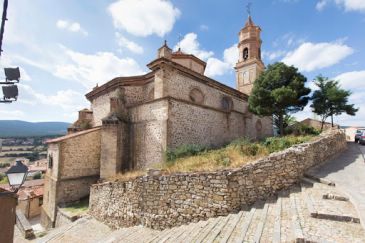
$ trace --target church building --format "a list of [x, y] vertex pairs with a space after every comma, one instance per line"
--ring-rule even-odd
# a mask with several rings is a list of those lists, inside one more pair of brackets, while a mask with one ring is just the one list
[[248, 99], [255, 80], [265, 68], [261, 58], [261, 48], [260, 27], [256, 26], [250, 16], [239, 34], [239, 58], [236, 65], [236, 89], [223, 84], [204, 75], [206, 63], [193, 55], [180, 50], [173, 52], [166, 43], [158, 49], [157, 58], [148, 64], [149, 72], [141, 76], [125, 77], [117, 77], [87, 93], [86, 97], [90, 102], [90, 109], [79, 110], [79, 118], [70, 128], [66, 136], [48, 141], [48, 167], [45, 179], [45, 188], [42, 218], [42, 224], [51, 227], [57, 226], [57, 207], [80, 199], [88, 195], [90, 186], [100, 180], [112, 180], [117, 174], [135, 170], [145, 170], [163, 162], [165, 151], [186, 144], [197, 144], [212, 147], [222, 146], [238, 138], [244, 137], [259, 139], [273, 134], [272, 118], [268, 117], [257, 117], [248, 111]]

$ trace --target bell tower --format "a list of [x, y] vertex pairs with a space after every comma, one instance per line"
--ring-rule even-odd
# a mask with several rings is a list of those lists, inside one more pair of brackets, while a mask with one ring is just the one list
[[245, 94], [250, 95], [253, 87], [253, 84], [256, 79], [264, 69], [265, 67], [261, 59], [261, 46], [262, 42], [260, 37], [261, 29], [260, 27], [255, 25], [251, 17], [249, 11], [249, 15], [244, 27], [239, 33], [239, 42], [238, 46], [239, 52], [239, 59], [235, 67], [236, 71], [236, 85], [238, 90]]

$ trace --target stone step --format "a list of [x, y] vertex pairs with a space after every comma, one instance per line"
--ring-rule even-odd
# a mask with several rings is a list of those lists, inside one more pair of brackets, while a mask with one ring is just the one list
[[324, 196], [322, 197], [323, 199], [332, 200], [345, 201], [349, 201], [349, 198], [348, 197], [337, 194], [331, 193], [327, 193], [322, 195]]
[[358, 218], [356, 210], [350, 202], [345, 200], [329, 200], [323, 199], [324, 192], [326, 191], [326, 188], [312, 188], [308, 191], [308, 186], [306, 183], [302, 183], [303, 190], [306, 195], [306, 199], [307, 207], [309, 211], [311, 217], [337, 221], [348, 222], [360, 223], [360, 219]]
[[[268, 209], [266, 218], [264, 222], [264, 225], [260, 239], [256, 240], [259, 242], [263, 242], [264, 243], [273, 241], [274, 230], [276, 219], [278, 203], [278, 199], [273, 197], [271, 198], [269, 198], [266, 202], [267, 205], [268, 203]], [[280, 216], [279, 218], [279, 224], [280, 222]]]
[[298, 212], [296, 200], [296, 194], [300, 193], [300, 188], [298, 187], [292, 187], [294, 188], [290, 189], [290, 198], [289, 196], [290, 204], [290, 212], [292, 231], [292, 241], [295, 242], [302, 243], [300, 242], [305, 242], [305, 240], [302, 228], [300, 222], [298, 214]]
[[235, 243], [233, 242], [243, 242], [253, 218], [256, 211], [256, 207], [258, 207], [258, 206], [257, 202], [250, 210], [250, 211], [244, 213], [244, 214], [240, 219], [227, 242]]
[[203, 242], [203, 241], [210, 233], [213, 229], [221, 224], [223, 217], [221, 216], [217, 218], [204, 227], [202, 231], [195, 236], [197, 237], [192, 238], [192, 241], [195, 242]]
[[202, 242], [207, 243], [212, 243], [219, 235], [227, 225], [227, 224], [231, 219], [232, 221], [234, 217], [233, 215], [229, 215], [225, 217], [224, 217], [220, 220], [219, 224], [216, 225], [203, 240]]
[[211, 223], [216, 219], [212, 219], [205, 221], [201, 221], [197, 223], [190, 224], [186, 231], [182, 234], [177, 237], [174, 241], [170, 241], [174, 243], [179, 242], [183, 243], [192, 241], [192, 239], [196, 238], [199, 233], [210, 223]]
[[279, 197], [281, 198], [282, 206], [281, 214], [280, 233], [280, 242], [291, 242], [292, 240], [292, 234], [291, 215], [291, 211], [289, 195], [289, 191], [284, 191], [280, 192]]
[[250, 225], [248, 227], [246, 235], [245, 233], [244, 241], [249, 242], [254, 242], [254, 239], [257, 228], [260, 222], [261, 216], [265, 206], [265, 202], [261, 201], [258, 201], [254, 207], [256, 207], [256, 210], [251, 221]]
[[166, 240], [162, 241], [162, 240], [159, 242], [176, 242], [176, 241], [180, 236], [186, 232], [190, 232], [193, 227], [196, 227], [196, 223], [192, 223], [188, 225], [183, 225], [179, 227], [178, 231], [177, 231], [172, 235], [167, 236]]
[[69, 242], [93, 242], [106, 237], [109, 234], [113, 231], [109, 227], [99, 222], [91, 217], [86, 216], [86, 217], [80, 219], [70, 224], [65, 227], [61, 227], [61, 229], [56, 230], [54, 234], [52, 231], [48, 237], [41, 238], [36, 241], [38, 242], [60, 243]]
[[[128, 238], [129, 236], [133, 235], [137, 232], [140, 232], [143, 227], [141, 226], [134, 226], [136, 227], [123, 228], [115, 231], [108, 235], [104, 241], [106, 243], [115, 243], [119, 242], [124, 239]], [[93, 243], [97, 243], [99, 242], [95, 242]]]
[[312, 184], [319, 183], [330, 186], [335, 187], [335, 183], [331, 181], [321, 178], [319, 178], [310, 174], [304, 174], [306, 175], [302, 178], [302, 182], [303, 180], [304, 182]]
[[150, 229], [148, 228], [144, 228], [144, 229], [134, 234], [129, 236], [128, 238], [127, 236], [125, 241], [129, 243], [135, 243], [146, 242], [150, 239], [155, 237], [155, 236], [159, 234], [159, 231]]
[[267, 221], [267, 216], [269, 207], [269, 203], [266, 202], [262, 210], [256, 230], [254, 236], [254, 241], [255, 243], [259, 243], [261, 239], [262, 235], [265, 225], [265, 224], [268, 225], [266, 221]]
[[238, 214], [234, 215], [234, 218], [228, 222], [225, 228], [219, 236], [215, 240], [215, 242], [226, 243], [231, 236], [233, 232], [237, 226], [242, 217], [244, 217], [244, 211], [240, 211]]
[[275, 219], [273, 228], [272, 241], [274, 243], [280, 243], [281, 237], [281, 221], [282, 203], [282, 196], [279, 196], [275, 206], [275, 213], [274, 211], [275, 217], [274, 215]]
[[[158, 243], [160, 239], [162, 239], [166, 237], [166, 236], [170, 234], [171, 230], [172, 229], [166, 229], [164, 230], [159, 232], [159, 234], [158, 234], [147, 241], [149, 243]], [[175, 229], [177, 228], [172, 228]]]

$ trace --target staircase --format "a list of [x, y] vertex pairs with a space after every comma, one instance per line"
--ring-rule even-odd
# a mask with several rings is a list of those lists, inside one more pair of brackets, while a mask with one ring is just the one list
[[250, 208], [241, 212], [222, 217], [212, 218], [208, 220], [172, 228], [161, 231], [154, 230], [140, 226], [120, 229], [112, 232], [109, 228], [92, 218], [81, 219], [55, 233], [51, 233], [43, 238], [39, 239], [39, 242], [127, 242], [136, 243], [145, 242], [154, 243], [171, 242], [175, 243], [182, 242], [270, 242], [274, 243], [285, 242], [365, 242], [365, 232], [359, 223], [360, 221], [352, 204], [331, 185], [320, 183], [308, 178], [304, 178], [301, 183], [293, 187], [289, 190], [280, 192], [276, 198], [270, 198], [265, 202], [257, 202]]

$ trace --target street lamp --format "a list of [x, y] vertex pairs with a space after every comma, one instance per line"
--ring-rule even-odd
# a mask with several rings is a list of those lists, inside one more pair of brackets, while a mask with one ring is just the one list
[[28, 167], [23, 164], [19, 159], [17, 162], [16, 160], [16, 165], [12, 166], [6, 173], [10, 187], [14, 190], [14, 193], [17, 193], [20, 187], [21, 187], [25, 180], [27, 176], [28, 172]]

